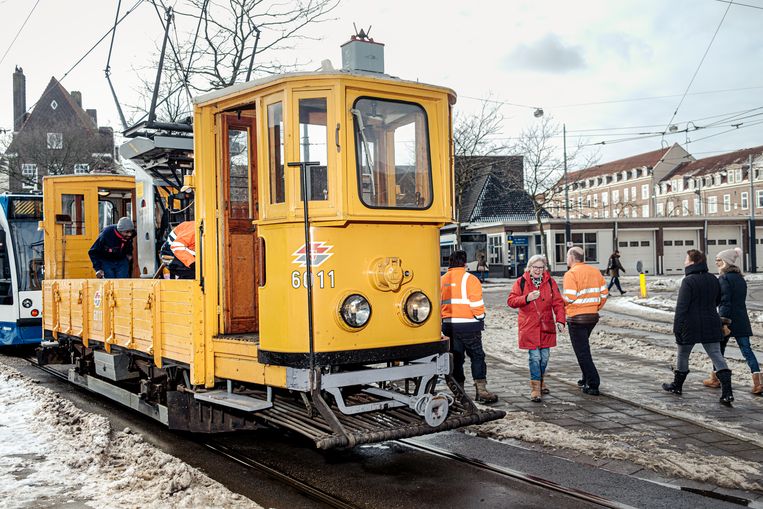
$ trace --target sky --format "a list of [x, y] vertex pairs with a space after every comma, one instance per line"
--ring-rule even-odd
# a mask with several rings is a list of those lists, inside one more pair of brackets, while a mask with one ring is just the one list
[[[484, 99], [501, 102], [502, 131], [494, 136], [499, 143], [509, 143], [535, 121], [534, 108], [542, 108], [546, 118], [567, 126], [567, 146], [582, 144], [603, 163], [680, 142], [697, 158], [763, 144], [763, 109], [763, 75], [759, 72], [763, 56], [763, 0], [743, 0], [732, 5], [723, 0], [583, 0], [576, 2], [560, 0], [456, 1], [452, 0], [384, 1], [343, 0], [324, 22], [312, 26], [303, 33], [310, 38], [294, 41], [294, 48], [270, 53], [270, 58], [285, 63], [299, 62], [303, 70], [315, 70], [326, 57], [338, 68], [341, 64], [340, 46], [354, 33], [353, 25], [371, 27], [370, 37], [385, 44], [386, 72], [399, 77], [447, 86], [458, 92], [457, 111], [464, 115], [477, 111]], [[0, 98], [0, 129], [12, 128], [12, 75], [16, 64], [24, 69], [27, 80], [27, 106], [37, 100], [53, 75], [69, 90], [81, 90], [85, 108], [97, 108], [100, 124], [119, 128], [119, 119], [103, 72], [109, 49], [109, 36], [72, 70], [75, 64], [112, 26], [118, 0], [0, 0], [0, 15], [5, 28], [0, 35]], [[112, 78], [121, 103], [134, 104], [140, 85], [139, 74], [148, 72], [155, 49], [163, 34], [155, 10], [146, 0], [119, 24], [111, 61]], [[123, 0], [122, 13], [137, 0]], [[668, 126], [675, 125], [676, 132], [671, 135]]]

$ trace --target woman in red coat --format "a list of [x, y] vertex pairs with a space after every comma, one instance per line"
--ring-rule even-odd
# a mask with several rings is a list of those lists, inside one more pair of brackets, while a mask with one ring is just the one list
[[550, 348], [556, 346], [556, 334], [564, 330], [565, 322], [564, 303], [558, 286], [549, 274], [546, 258], [541, 255], [535, 255], [529, 260], [524, 273], [515, 283], [506, 303], [511, 307], [519, 309], [518, 324], [519, 348], [528, 350], [528, 356], [530, 372], [531, 398], [532, 402], [541, 402], [541, 394], [549, 394], [548, 390], [543, 382], [543, 378], [550, 355]]

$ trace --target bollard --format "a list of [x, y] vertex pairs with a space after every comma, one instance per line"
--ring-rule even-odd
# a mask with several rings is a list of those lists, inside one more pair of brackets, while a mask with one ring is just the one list
[[647, 296], [646, 276], [643, 272], [639, 274], [640, 284], [640, 288], [641, 298], [646, 298]]

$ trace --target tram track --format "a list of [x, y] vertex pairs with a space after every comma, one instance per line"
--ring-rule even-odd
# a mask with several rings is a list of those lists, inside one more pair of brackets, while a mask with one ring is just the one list
[[632, 506], [615, 501], [580, 490], [563, 486], [553, 481], [521, 472], [516, 470], [486, 462], [437, 447], [417, 443], [409, 439], [396, 440], [405, 446], [415, 450], [461, 463], [508, 478], [548, 490], [553, 491], [574, 499], [591, 503], [604, 507], [614, 509], [636, 509]]
[[[553, 481], [465, 456], [443, 449], [415, 442], [409, 439], [402, 439], [391, 442], [411, 450], [434, 457], [456, 462], [463, 465], [537, 488], [558, 493], [569, 499], [587, 502], [600, 507], [623, 509], [630, 509], [630, 506], [606, 499], [597, 495], [561, 485]], [[357, 509], [364, 507], [298, 478], [251, 455], [240, 452], [231, 447], [213, 439], [202, 438], [195, 441], [217, 455], [253, 471], [261, 473], [303, 495], [326, 506], [341, 509]], [[68, 383], [68, 379], [64, 371], [43, 365], [39, 365], [34, 357], [25, 356], [23, 359], [38, 369]]]

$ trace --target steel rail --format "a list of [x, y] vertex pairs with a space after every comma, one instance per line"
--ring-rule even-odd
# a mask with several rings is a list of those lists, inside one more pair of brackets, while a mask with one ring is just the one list
[[497, 465], [472, 458], [437, 447], [413, 442], [407, 438], [395, 441], [406, 447], [435, 456], [441, 457], [462, 463], [512, 479], [548, 490], [560, 493], [571, 498], [593, 503], [600, 506], [613, 509], [636, 509], [635, 507], [608, 499], [591, 493], [561, 485], [553, 481], [518, 471], [510, 468]]
[[340, 509], [357, 509], [361, 506], [354, 505], [338, 497], [304, 482], [274, 468], [262, 462], [238, 453], [223, 445], [215, 443], [214, 441], [200, 441], [203, 445], [214, 452], [238, 463], [250, 469], [259, 471], [295, 489], [301, 493], [313, 499], [333, 507]]

